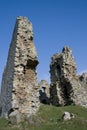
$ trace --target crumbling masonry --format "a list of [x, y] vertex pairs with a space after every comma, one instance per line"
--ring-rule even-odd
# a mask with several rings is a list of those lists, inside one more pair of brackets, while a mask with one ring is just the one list
[[72, 54], [72, 50], [68, 47], [64, 47], [61, 54], [57, 54], [53, 55], [52, 60], [50, 66], [51, 81], [50, 90], [50, 96], [51, 102], [52, 104], [57, 106], [62, 105], [67, 105], [74, 104], [83, 106], [87, 107], [87, 75], [86, 73], [81, 76], [78, 76], [76, 73], [76, 66], [74, 58]]
[[68, 47], [64, 47], [61, 54], [57, 54], [53, 55], [51, 59], [50, 70], [50, 74], [51, 82], [50, 87], [47, 81], [43, 80], [42, 79], [40, 83], [37, 82], [37, 77], [36, 68], [38, 64], [37, 53], [34, 45], [33, 38], [33, 32], [32, 25], [28, 20], [26, 17], [20, 17], [22, 16], [18, 17], [17, 17], [15, 26], [11, 43], [10, 47], [6, 66], [3, 74], [1, 90], [0, 101], [0, 113], [2, 117], [6, 117], [10, 119], [11, 123], [18, 123], [23, 120], [22, 119], [26, 118], [29, 119], [31, 115], [36, 113], [38, 111], [40, 104], [40, 102], [46, 104], [51, 104], [57, 106], [74, 104], [83, 106], [87, 108], [87, 73], [85, 73], [80, 76], [79, 77], [76, 73], [76, 66], [74, 58], [72, 54], [72, 50]]
[[[14, 113], [21, 116], [22, 115], [28, 116], [35, 113], [38, 110], [39, 106], [39, 92], [38, 88], [37, 77], [36, 68], [38, 63], [37, 54], [33, 41], [33, 34], [32, 25], [28, 20], [26, 17], [17, 17], [15, 26], [13, 34], [12, 41], [10, 46], [9, 53], [6, 66], [4, 71], [3, 76], [1, 90], [1, 94], [2, 112], [2, 116], [9, 116], [13, 114], [14, 116]], [[21, 117], [18, 117], [19, 121], [20, 120], [19, 118]]]

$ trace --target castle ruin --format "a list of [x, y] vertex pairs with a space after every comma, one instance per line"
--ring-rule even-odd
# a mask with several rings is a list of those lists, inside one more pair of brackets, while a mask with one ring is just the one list
[[58, 54], [58, 53], [52, 56], [50, 66], [50, 74], [51, 82], [50, 86], [47, 82], [48, 81], [43, 80], [42, 79], [40, 83], [37, 82], [37, 77], [36, 68], [38, 64], [37, 54], [33, 40], [34, 39], [33, 34], [32, 24], [28, 20], [26, 17], [22, 17], [21, 16], [17, 17], [15, 26], [12, 39], [9, 50], [7, 62], [6, 66], [3, 73], [1, 90], [0, 101], [1, 108], [0, 111], [2, 117], [5, 117], [10, 119], [11, 123], [18, 123], [25, 117], [29, 117], [37, 112], [41, 103], [47, 104], [51, 104], [56, 106], [60, 106], [71, 105], [71, 104], [75, 105], [79, 105], [83, 106], [87, 108], [87, 73], [83, 73], [82, 75], [77, 75], [76, 70], [76, 64], [73, 56], [72, 51], [70, 48], [65, 46], [62, 51], [62, 53]]
[[[56, 106], [64, 105], [68, 105], [73, 104], [79, 105], [87, 107], [87, 74], [81, 75], [83, 76], [78, 76], [76, 73], [76, 64], [73, 56], [72, 51], [70, 48], [65, 46], [63, 49], [61, 54], [57, 54], [53, 55], [51, 59], [52, 59], [50, 66], [51, 83], [50, 88], [50, 99], [52, 104]], [[82, 78], [82, 82], [81, 80]]]
[[25, 17], [20, 17], [22, 16], [18, 17], [17, 17], [15, 26], [11, 43], [8, 56], [7, 62], [3, 75], [1, 90], [1, 94], [2, 110], [2, 116], [6, 117], [10, 116], [11, 113], [15, 113], [15, 111], [21, 115], [28, 115], [33, 114], [38, 110], [39, 104], [39, 92], [38, 88], [37, 77], [36, 68], [39, 62], [38, 62], [36, 49], [35, 48], [33, 40], [33, 32], [32, 25], [29, 20]]

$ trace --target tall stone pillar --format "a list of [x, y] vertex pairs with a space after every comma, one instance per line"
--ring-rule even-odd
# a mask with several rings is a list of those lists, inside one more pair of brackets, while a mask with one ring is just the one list
[[7, 63], [3, 74], [1, 90], [1, 94], [2, 110], [2, 116], [7, 116], [12, 113], [12, 112], [17, 111], [22, 115], [29, 115], [33, 114], [38, 110], [39, 106], [39, 94], [38, 89], [36, 68], [38, 63], [37, 54], [34, 44], [33, 39], [33, 34], [32, 25], [28, 20], [26, 17], [20, 17], [17, 17], [15, 26], [11, 43], [8, 56]]
[[73, 96], [74, 94], [73, 95], [74, 92], [74, 88], [76, 88], [72, 86], [72, 83], [73, 79], [77, 77], [76, 74], [76, 66], [74, 58], [72, 54], [72, 50], [68, 47], [65, 46], [63, 49], [61, 54], [57, 54], [53, 55], [51, 64], [50, 65], [51, 82], [50, 93], [51, 98], [51, 102], [52, 104], [57, 106], [62, 105], [67, 105], [72, 103], [75, 101], [71, 98], [75, 97]]

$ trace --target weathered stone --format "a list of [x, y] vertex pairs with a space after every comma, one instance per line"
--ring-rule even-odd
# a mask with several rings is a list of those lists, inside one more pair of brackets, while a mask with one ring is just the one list
[[87, 73], [83, 73], [83, 74], [79, 76], [80, 81], [86, 84], [87, 84]]
[[28, 117], [32, 119], [31, 117], [34, 117], [31, 115], [36, 113], [40, 105], [40, 103], [50, 104], [50, 103], [57, 106], [62, 105], [67, 105], [74, 104], [83, 106], [87, 108], [87, 73], [83, 73], [82, 75], [78, 76], [76, 73], [76, 66], [74, 58], [72, 54], [72, 50], [68, 47], [64, 47], [61, 54], [56, 54], [52, 56], [52, 60], [50, 66], [51, 81], [50, 88], [48, 82], [44, 80], [42, 80], [38, 85], [37, 81], [37, 77], [36, 68], [38, 64], [37, 53], [34, 45], [33, 38], [33, 34], [32, 25], [28, 20], [26, 17], [18, 17], [16, 21], [16, 22], [11, 43], [9, 50], [9, 52], [6, 66], [4, 70], [2, 81], [1, 91], [0, 98], [0, 113], [2, 117], [5, 117], [10, 119], [11, 123], [19, 123], [25, 116], [25, 120]]
[[[57, 54], [53, 55], [51, 64], [50, 65], [51, 82], [50, 88], [50, 92], [51, 102], [52, 104], [57, 106], [62, 105], [67, 105], [74, 104], [81, 105], [87, 107], [87, 86], [86, 82], [87, 80], [87, 76], [86, 74], [81, 76], [78, 76], [76, 73], [76, 66], [73, 55], [72, 54], [72, 50], [68, 47], [64, 47], [61, 54]], [[81, 80], [82, 78], [82, 82]]]
[[72, 85], [71, 87], [70, 82], [74, 76], [75, 78], [76, 76], [76, 65], [74, 61], [74, 59], [72, 55], [72, 50], [70, 48], [66, 47], [64, 47], [61, 54], [57, 54], [53, 55], [51, 64], [50, 65], [51, 81], [51, 85], [50, 89], [51, 99], [52, 104], [57, 105], [55, 106], [61, 105], [65, 105], [71, 103], [72, 103], [71, 95], [73, 94], [72, 91]]
[[70, 120], [76, 117], [74, 115], [73, 113], [70, 113], [66, 111], [67, 112], [64, 112], [62, 117], [64, 121]]
[[9, 113], [9, 120], [11, 124], [17, 124], [21, 122], [21, 117], [19, 111], [15, 110], [13, 113], [12, 111], [10, 115]]
[[[36, 113], [39, 107], [39, 92], [38, 88], [36, 68], [38, 63], [37, 54], [33, 41], [33, 34], [32, 25], [28, 20], [26, 17], [20, 17], [22, 16], [18, 17], [17, 16], [16, 24], [14, 30], [12, 39], [9, 51], [7, 62], [3, 75], [1, 91], [2, 112], [2, 116], [8, 116], [10, 110], [16, 111], [17, 110], [22, 115], [25, 114], [23, 115], [31, 114], [29, 115]], [[13, 112], [12, 114], [13, 116], [15, 112]], [[11, 116], [11, 114], [9, 115]]]
[[46, 104], [50, 104], [50, 94], [49, 90], [50, 86], [46, 80], [41, 80], [41, 82], [39, 84], [39, 89], [40, 87], [39, 91], [40, 97], [39, 95], [40, 102]]

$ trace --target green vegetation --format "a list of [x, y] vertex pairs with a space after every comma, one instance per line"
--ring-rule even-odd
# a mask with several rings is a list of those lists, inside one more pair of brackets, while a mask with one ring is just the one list
[[[79, 106], [74, 106], [58, 107], [50, 106], [46, 105], [42, 105], [37, 115], [32, 117], [32, 119], [30, 119], [30, 122], [26, 122], [26, 121], [21, 123], [17, 125], [13, 125], [9, 124], [7, 120], [5, 119], [0, 119], [0, 130], [87, 130], [87, 109], [84, 108]], [[67, 111], [75, 114], [75, 118], [71, 120], [67, 121], [63, 121], [62, 119], [62, 115], [64, 111]]]

